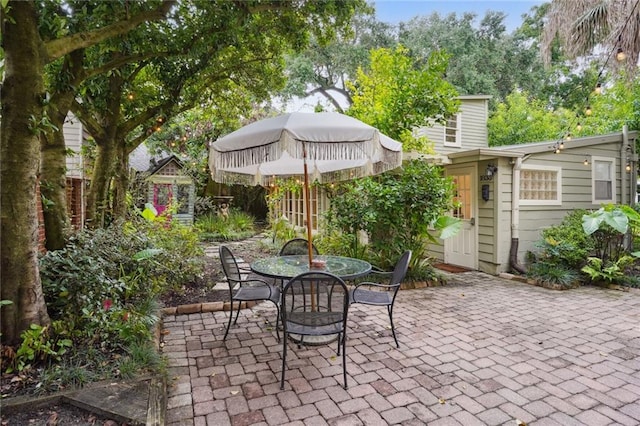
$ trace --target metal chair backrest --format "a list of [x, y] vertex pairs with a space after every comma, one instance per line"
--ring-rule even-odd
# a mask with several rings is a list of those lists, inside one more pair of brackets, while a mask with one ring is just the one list
[[[296, 325], [296, 333], [312, 335], [332, 334], [344, 330], [348, 308], [349, 300], [348, 288], [343, 280], [339, 277], [327, 272], [312, 272], [303, 273], [293, 278], [286, 283], [282, 292], [281, 301], [281, 309], [283, 320], [283, 325], [287, 328], [287, 323]], [[327, 326], [336, 325], [340, 322], [344, 323], [337, 327], [338, 331], [334, 328], [327, 329]]]
[[[288, 241], [284, 244], [279, 253], [279, 256], [298, 255], [304, 255], [308, 253], [308, 240], [301, 238], [295, 238]], [[317, 248], [312, 243], [312, 250], [314, 255], [319, 255]]]
[[223, 270], [224, 274], [231, 285], [231, 281], [237, 282], [242, 280], [241, 273], [234, 255], [231, 251], [227, 246], [221, 245], [219, 248], [219, 255]]
[[409, 264], [412, 254], [412, 250], [406, 250], [395, 265], [393, 273], [390, 280], [389, 285], [399, 286], [404, 279], [408, 270]]

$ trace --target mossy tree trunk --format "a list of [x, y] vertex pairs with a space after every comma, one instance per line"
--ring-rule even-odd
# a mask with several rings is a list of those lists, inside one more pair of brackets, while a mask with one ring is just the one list
[[43, 114], [44, 86], [40, 39], [38, 31], [36, 6], [34, 2], [11, 2], [11, 19], [2, 19], [5, 74], [1, 92], [2, 118], [0, 126], [0, 152], [1, 156], [0, 179], [0, 232], [2, 236], [0, 260], [1, 280], [1, 299], [14, 302], [0, 308], [2, 341], [13, 345], [19, 341], [21, 332], [33, 324], [45, 325], [50, 322], [42, 290], [38, 266], [38, 227], [36, 191], [40, 144], [38, 133], [47, 120]]
[[65, 84], [55, 90], [45, 110], [53, 126], [41, 133], [40, 162], [40, 182], [43, 205], [43, 212], [47, 250], [55, 250], [62, 249], [65, 245], [70, 223], [67, 207], [66, 186], [66, 158], [67, 154], [63, 128], [75, 96], [75, 88], [84, 77], [82, 62], [84, 49], [79, 49], [66, 56], [60, 73], [66, 78]]

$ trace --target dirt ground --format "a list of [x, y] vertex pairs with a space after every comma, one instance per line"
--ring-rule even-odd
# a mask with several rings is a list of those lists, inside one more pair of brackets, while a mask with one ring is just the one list
[[68, 404], [56, 404], [49, 407], [26, 411], [23, 411], [9, 415], [2, 414], [1, 421], [1, 426], [27, 426], [31, 425], [38, 426], [106, 426], [126, 426], [114, 420], [107, 419]]

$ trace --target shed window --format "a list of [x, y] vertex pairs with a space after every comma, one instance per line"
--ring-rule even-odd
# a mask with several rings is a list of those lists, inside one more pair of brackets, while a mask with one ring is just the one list
[[447, 118], [444, 129], [444, 146], [452, 146], [461, 147], [461, 114], [456, 114]]
[[561, 204], [561, 168], [542, 166], [533, 166], [521, 169], [520, 184], [520, 195], [519, 199], [521, 205], [557, 205]]
[[614, 184], [615, 159], [603, 157], [592, 157], [592, 190], [593, 198], [592, 202], [595, 204], [606, 203], [615, 203]]

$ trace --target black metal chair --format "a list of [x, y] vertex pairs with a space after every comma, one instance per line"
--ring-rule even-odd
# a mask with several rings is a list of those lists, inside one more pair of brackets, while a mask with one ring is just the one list
[[[290, 337], [298, 341], [298, 347], [305, 343], [305, 336], [309, 344], [331, 343], [331, 335], [337, 335], [337, 354], [342, 354], [344, 388], [347, 389], [346, 364], [346, 325], [349, 302], [349, 294], [347, 286], [341, 278], [327, 272], [305, 272], [289, 280], [284, 287], [281, 300], [282, 323], [284, 332], [282, 362], [281, 389], [283, 390], [284, 386], [288, 341]], [[311, 343], [312, 336], [324, 340]]]
[[[383, 274], [392, 276], [388, 284], [383, 284], [365, 281], [357, 284], [354, 288], [350, 290], [350, 304], [357, 303], [378, 306], [386, 306], [389, 315], [392, 334], [397, 347], [399, 348], [399, 344], [396, 335], [393, 320], [393, 308], [396, 296], [402, 282], [407, 272], [412, 253], [410, 250], [406, 250], [395, 265], [393, 272]], [[380, 274], [380, 272], [374, 271], [374, 274]]]
[[281, 292], [279, 288], [260, 279], [250, 278], [250, 270], [239, 267], [235, 257], [231, 251], [227, 246], [221, 245], [219, 249], [220, 260], [230, 289], [230, 301], [231, 305], [230, 310], [229, 320], [224, 337], [224, 341], [227, 338], [232, 322], [234, 302], [238, 302], [238, 308], [233, 323], [236, 325], [242, 302], [255, 301], [269, 301], [275, 304], [277, 309], [276, 322], [276, 333], [279, 342], [280, 338], [278, 327], [279, 325], [280, 312], [279, 305]]
[[[304, 255], [308, 254], [308, 240], [303, 238], [295, 238], [286, 242], [282, 247], [279, 253], [279, 256], [296, 255]], [[312, 251], [314, 255], [319, 255], [319, 252], [312, 242]]]

